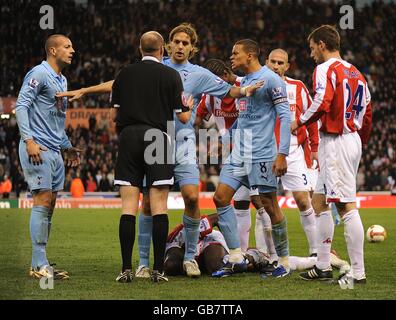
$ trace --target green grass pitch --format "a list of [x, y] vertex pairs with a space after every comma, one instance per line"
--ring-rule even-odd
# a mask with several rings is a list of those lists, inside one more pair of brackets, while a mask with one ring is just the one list
[[[339, 286], [316, 282], [308, 283], [298, 278], [298, 272], [293, 273], [290, 277], [279, 279], [269, 279], [263, 280], [255, 273], [238, 274], [228, 278], [215, 279], [205, 275], [195, 280], [183, 276], [171, 277], [168, 283], [155, 284], [146, 279], [135, 279], [132, 283], [126, 284], [115, 283], [115, 279], [120, 270], [120, 253], [118, 235], [119, 210], [86, 209], [82, 210], [56, 210], [53, 220], [53, 226], [47, 252], [50, 262], [56, 262], [58, 267], [68, 270], [71, 276], [71, 280], [60, 282], [56, 281], [53, 290], [41, 290], [38, 280], [30, 279], [27, 274], [31, 257], [31, 247], [29, 233], [29, 210], [11, 209], [0, 211], [0, 299], [138, 299], [201, 300], [212, 299], [237, 300], [262, 299], [396, 299], [396, 272], [394, 235], [396, 234], [396, 209], [364, 209], [360, 210], [365, 230], [372, 224], [379, 224], [387, 228], [388, 238], [385, 242], [374, 244], [365, 242], [365, 257], [368, 282], [366, 286], [356, 287], [352, 290], [342, 290]], [[301, 227], [297, 210], [284, 210], [288, 220], [290, 251], [291, 255], [305, 256], [308, 250], [305, 236]], [[347, 257], [342, 225], [336, 228], [333, 246], [342, 257]], [[169, 215], [171, 228], [181, 221], [181, 211], [172, 210]], [[133, 267], [137, 268], [138, 260], [137, 240], [134, 248]], [[254, 236], [252, 232], [250, 245], [254, 245]], [[252, 220], [252, 230], [254, 230], [254, 214]], [[202, 210], [202, 214], [212, 211]]]

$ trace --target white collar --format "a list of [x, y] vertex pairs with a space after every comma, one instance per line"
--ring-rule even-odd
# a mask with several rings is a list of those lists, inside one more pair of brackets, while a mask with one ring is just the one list
[[142, 59], [142, 61], [151, 60], [149, 61], [154, 61], [160, 63], [160, 61], [156, 58], [152, 56], [144, 56]]

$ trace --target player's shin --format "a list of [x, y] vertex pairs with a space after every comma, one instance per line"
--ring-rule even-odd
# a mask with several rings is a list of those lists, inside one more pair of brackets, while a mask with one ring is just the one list
[[275, 248], [274, 241], [272, 235], [272, 227], [271, 220], [268, 214], [264, 208], [260, 208], [257, 213], [256, 218], [256, 224], [262, 226], [262, 228], [256, 232], [256, 243], [262, 243], [262, 239], [263, 239], [266, 250], [270, 258], [271, 263], [279, 259]]
[[235, 209], [235, 211], [237, 219], [239, 235], [240, 236], [241, 250], [245, 253], [249, 245], [249, 240], [251, 224], [251, 218], [250, 209], [243, 210], [239, 209]]
[[32, 244], [32, 267], [37, 269], [41, 267], [49, 264], [46, 255], [46, 246], [48, 239], [48, 216], [49, 208], [42, 206], [34, 206], [32, 209], [30, 219], [30, 233]]
[[183, 215], [183, 222], [185, 230], [186, 238], [186, 244], [185, 242], [186, 249], [184, 259], [184, 261], [189, 261], [194, 260], [195, 255], [196, 253], [196, 249], [199, 238], [200, 230], [199, 232], [200, 219], [195, 219], [186, 215]]
[[153, 271], [154, 269], [161, 273], [163, 272], [165, 255], [166, 242], [169, 226], [169, 220], [167, 214], [161, 214], [153, 216], [153, 227], [152, 231], [153, 237], [154, 261]]
[[138, 238], [139, 256], [140, 258], [139, 262], [139, 266], [144, 266], [149, 267], [149, 263], [150, 249], [152, 233], [153, 225], [153, 217], [145, 215], [140, 212], [138, 220]]
[[364, 255], [364, 231], [361, 219], [359, 213], [357, 209], [350, 211], [343, 216], [343, 220], [345, 227], [344, 231], [344, 235], [346, 240], [348, 253], [351, 263], [353, 275], [354, 279], [360, 279], [365, 278]]
[[330, 256], [331, 246], [333, 238], [334, 232], [334, 223], [331, 212], [330, 210], [323, 212], [316, 216], [317, 236], [318, 245], [317, 260], [316, 267], [322, 270], [328, 269], [331, 267], [330, 260]]
[[240, 240], [238, 234], [238, 229], [236, 216], [233, 207], [229, 205], [225, 207], [217, 208], [218, 215], [219, 219], [219, 225], [220, 229], [223, 234], [227, 244], [230, 249], [230, 253], [229, 262], [234, 263], [241, 263], [244, 259], [240, 247]]
[[284, 218], [281, 222], [272, 225], [272, 235], [277, 255], [278, 255], [279, 259], [279, 264], [283, 265], [286, 269], [289, 268], [288, 255], [289, 257], [289, 247], [287, 229], [287, 221], [285, 216]]
[[127, 214], [123, 214], [120, 219], [119, 226], [119, 237], [121, 249], [122, 261], [122, 273], [126, 270], [132, 270], [132, 252], [135, 239], [135, 231], [136, 217], [132, 215]]
[[312, 207], [308, 209], [308, 210], [300, 212], [300, 219], [301, 223], [306, 235], [309, 245], [309, 252], [311, 255], [317, 253], [317, 239], [316, 220], [313, 208]]

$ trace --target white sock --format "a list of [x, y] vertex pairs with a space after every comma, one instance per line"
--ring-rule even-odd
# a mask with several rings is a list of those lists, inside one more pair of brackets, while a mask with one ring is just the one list
[[270, 261], [276, 261], [279, 259], [277, 254], [276, 251], [272, 235], [272, 227], [271, 220], [268, 214], [265, 210], [264, 208], [260, 208], [257, 212], [257, 215], [261, 221], [263, 228], [261, 232], [257, 232], [256, 235], [256, 244], [257, 242], [257, 237], [261, 235], [264, 235], [264, 241], [266, 245], [268, 255], [270, 256]]
[[262, 216], [257, 212], [256, 214], [255, 231], [255, 236], [256, 248], [260, 251], [264, 253], [268, 253], [267, 247], [264, 234], [264, 228]]
[[306, 235], [309, 245], [309, 252], [310, 254], [317, 253], [316, 226], [316, 220], [314, 211], [312, 207], [308, 209], [308, 210], [300, 212], [300, 219], [301, 223]]
[[345, 214], [342, 219], [344, 223], [344, 234], [346, 241], [348, 253], [351, 263], [352, 274], [355, 279], [360, 279], [365, 277], [364, 256], [364, 230], [358, 210], [354, 209]]
[[249, 244], [249, 239], [251, 224], [251, 220], [250, 209], [245, 210], [235, 209], [235, 213], [237, 218], [239, 235], [240, 239], [241, 248], [243, 252], [246, 252]]
[[332, 214], [330, 210], [322, 212], [319, 216], [316, 216], [317, 237], [318, 243], [317, 261], [316, 265], [318, 268], [323, 270], [331, 267], [330, 260], [330, 256], [331, 246], [333, 238], [334, 232], [334, 222], [332, 216]]
[[231, 263], [239, 263], [243, 262], [244, 258], [242, 254], [241, 248], [238, 248], [234, 249], [230, 249], [230, 252], [228, 261]]
[[289, 256], [289, 265], [291, 270], [296, 271], [296, 270], [300, 271], [313, 268], [313, 267], [317, 261], [317, 257], [303, 257]]

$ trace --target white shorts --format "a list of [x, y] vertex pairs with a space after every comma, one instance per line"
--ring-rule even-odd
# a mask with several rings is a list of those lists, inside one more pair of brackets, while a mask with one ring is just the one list
[[281, 180], [284, 190], [295, 191], [310, 191], [310, 185], [308, 171], [307, 166], [305, 161], [304, 152], [302, 146], [295, 146], [290, 148], [291, 152], [289, 154], [286, 158], [287, 162], [287, 171], [285, 175], [281, 177]]
[[356, 179], [362, 152], [362, 147], [360, 138], [357, 132], [340, 135], [332, 135], [320, 133], [320, 140], [318, 153], [320, 169], [317, 184], [315, 188], [315, 193], [326, 194], [326, 202], [338, 202], [347, 203], [356, 201]]
[[[196, 256], [200, 256], [203, 252], [209, 245], [214, 244], [219, 244], [225, 249], [227, 253], [229, 253], [229, 249], [227, 245], [224, 237], [221, 232], [220, 232], [216, 230], [212, 230], [211, 234], [206, 235], [203, 240], [199, 240], [197, 244]], [[184, 246], [185, 242], [185, 238], [184, 229], [182, 229], [171, 242], [167, 242], [166, 245], [166, 252], [170, 249], [176, 247], [181, 248]]]
[[234, 201], [249, 201], [250, 203], [250, 196], [259, 195], [258, 190], [257, 188], [253, 189], [250, 189], [243, 185], [235, 192], [235, 193], [233, 197]]
[[315, 190], [315, 187], [317, 183], [319, 172], [317, 168], [316, 169], [308, 168], [307, 171], [308, 175], [309, 187], [310, 188], [309, 191], [311, 191]]

